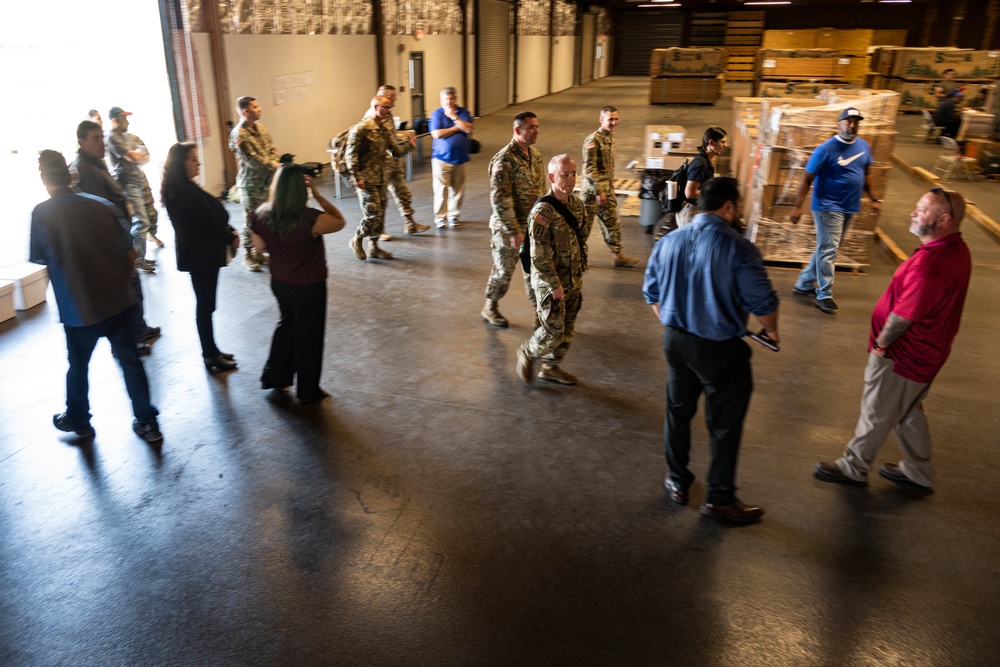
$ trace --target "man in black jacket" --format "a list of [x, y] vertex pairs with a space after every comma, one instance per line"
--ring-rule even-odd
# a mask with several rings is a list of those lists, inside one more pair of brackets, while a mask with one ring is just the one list
[[[121, 212], [120, 219], [126, 231], [130, 231], [133, 213], [132, 204], [125, 195], [117, 181], [110, 173], [104, 160], [105, 148], [103, 132], [99, 124], [86, 119], [78, 125], [77, 132], [78, 142], [80, 146], [77, 157], [69, 167], [74, 186], [74, 191], [100, 197], [114, 204]], [[136, 343], [140, 356], [148, 356], [151, 352], [151, 343], [160, 336], [161, 331], [160, 327], [149, 327], [144, 318], [143, 298], [140, 281], [136, 272], [132, 279], [131, 284], [138, 296], [137, 318], [135, 323]], [[146, 260], [152, 264], [156, 260]]]

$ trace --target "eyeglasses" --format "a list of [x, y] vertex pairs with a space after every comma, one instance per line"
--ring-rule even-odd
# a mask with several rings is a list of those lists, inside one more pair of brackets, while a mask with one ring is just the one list
[[935, 186], [928, 191], [931, 193], [937, 195], [939, 194], [943, 196], [948, 205], [949, 213], [953, 219], [954, 217], [954, 211], [951, 199], [947, 191], [939, 186]]

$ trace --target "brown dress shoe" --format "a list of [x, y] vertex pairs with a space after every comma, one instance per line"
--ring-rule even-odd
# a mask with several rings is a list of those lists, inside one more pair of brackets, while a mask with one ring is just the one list
[[834, 483], [838, 483], [850, 485], [862, 486], [866, 486], [866, 481], [859, 481], [849, 477], [843, 473], [836, 463], [818, 462], [814, 469], [814, 477], [822, 481]]
[[669, 471], [664, 477], [663, 482], [664, 488], [667, 490], [672, 501], [682, 505], [687, 505], [689, 501], [689, 493], [687, 489], [683, 488], [669, 476]]
[[758, 521], [764, 513], [763, 509], [759, 507], [745, 504], [740, 499], [734, 499], [733, 504], [722, 505], [709, 503], [705, 503], [701, 506], [700, 510], [702, 514], [712, 517], [740, 523], [752, 523]]
[[908, 477], [902, 471], [897, 464], [888, 463], [880, 466], [879, 474], [884, 478], [895, 483], [903, 488], [917, 491], [928, 494], [933, 492], [933, 488], [916, 483]]

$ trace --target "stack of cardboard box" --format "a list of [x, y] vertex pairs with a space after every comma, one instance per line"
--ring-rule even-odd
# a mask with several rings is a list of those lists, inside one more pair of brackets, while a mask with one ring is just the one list
[[[789, 217], [805, 175], [805, 167], [814, 149], [837, 132], [836, 119], [842, 109], [853, 105], [865, 116], [858, 135], [871, 145], [874, 163], [870, 169], [875, 197], [880, 199], [884, 197], [891, 168], [891, 156], [897, 133], [894, 128], [899, 101], [898, 94], [887, 91], [841, 91], [825, 100], [762, 100], [760, 131], [744, 197], [744, 211], [748, 237], [757, 244], [766, 260], [801, 263], [808, 261], [815, 246], [815, 233], [808, 198], [803, 207], [803, 216], [797, 224], [791, 224]], [[856, 268], [868, 265], [876, 220], [870, 201], [866, 198], [842, 242], [836, 264]]]
[[906, 110], [934, 109], [937, 101], [933, 94], [933, 86], [943, 79], [945, 69], [954, 69], [956, 84], [973, 92], [1000, 76], [1000, 52], [947, 48], [911, 48], [879, 47], [874, 50], [871, 57], [872, 74], [867, 81], [871, 87], [896, 91], [901, 95], [900, 109]]
[[714, 104], [721, 96], [727, 59], [726, 50], [721, 48], [670, 48], [653, 50], [650, 63], [650, 104], [675, 103], [698, 104]]

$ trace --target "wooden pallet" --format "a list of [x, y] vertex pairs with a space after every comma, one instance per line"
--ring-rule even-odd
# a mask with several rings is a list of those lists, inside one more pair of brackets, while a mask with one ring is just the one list
[[[803, 262], [787, 260], [767, 259], [765, 258], [763, 262], [765, 266], [782, 269], [787, 269], [800, 271], [810, 262]], [[865, 269], [868, 265], [854, 262], [838, 260], [835, 264], [835, 271], [857, 274], [861, 274], [865, 273]]]

